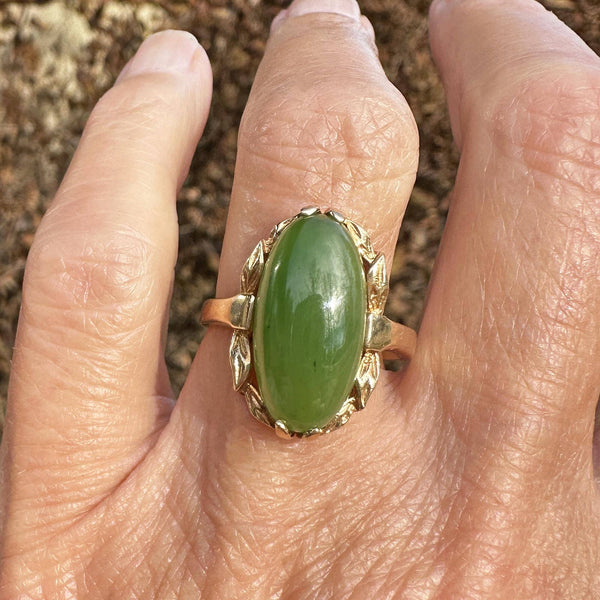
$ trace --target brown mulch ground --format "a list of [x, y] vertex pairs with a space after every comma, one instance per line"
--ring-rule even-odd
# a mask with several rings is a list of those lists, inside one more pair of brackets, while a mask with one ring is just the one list
[[[145, 36], [163, 28], [182, 28], [193, 32], [208, 51], [214, 70], [214, 95], [211, 115], [179, 202], [180, 246], [167, 347], [167, 360], [175, 389], [181, 386], [203, 333], [196, 320], [202, 301], [213, 293], [235, 161], [237, 128], [255, 72], [264, 49], [270, 22], [284, 3], [273, 0], [202, 0], [149, 2], [84, 0], [6, 3], [0, 2], [0, 401], [4, 405], [25, 260], [37, 225], [67, 166], [91, 107], [111, 83]], [[450, 129], [439, 78], [432, 64], [427, 45], [427, 0], [362, 0], [361, 7], [374, 25], [382, 63], [389, 77], [406, 96], [420, 126], [421, 154], [418, 180], [407, 211], [395, 256], [388, 313], [414, 327], [418, 323], [426, 288], [443, 227], [448, 193], [457, 167], [457, 154], [451, 143]], [[596, 52], [600, 52], [600, 4], [595, 0], [548, 0], [544, 3], [589, 43]]]

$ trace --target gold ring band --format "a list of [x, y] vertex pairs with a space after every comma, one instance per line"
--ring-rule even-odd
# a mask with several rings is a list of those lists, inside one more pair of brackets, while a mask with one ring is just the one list
[[[408, 360], [412, 358], [416, 347], [417, 335], [413, 329], [395, 322], [381, 315], [374, 316], [368, 315], [365, 339], [365, 348], [383, 352], [384, 358]], [[200, 319], [202, 324], [207, 326], [213, 324], [226, 326], [233, 329], [248, 330], [251, 322], [254, 299], [252, 295], [240, 294], [229, 298], [206, 300], [202, 308]]]

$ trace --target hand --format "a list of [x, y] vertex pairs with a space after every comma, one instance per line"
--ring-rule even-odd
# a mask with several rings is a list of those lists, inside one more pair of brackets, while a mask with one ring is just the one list
[[[462, 156], [445, 233], [419, 334], [418, 352], [405, 373], [384, 373], [368, 407], [339, 431], [318, 439], [284, 442], [250, 417], [242, 399], [232, 391], [227, 355], [229, 331], [209, 329], [175, 406], [162, 353], [177, 246], [175, 199], [208, 114], [212, 76], [206, 55], [189, 34], [168, 31], [149, 38], [93, 112], [69, 170], [37, 234], [27, 265], [3, 447], [3, 520], [0, 598], [299, 598], [580, 599], [600, 596], [600, 503], [593, 475], [592, 444], [595, 405], [600, 389], [600, 61], [579, 38], [537, 4], [528, 0], [435, 0], [431, 10], [431, 45], [446, 87], [454, 134]], [[243, 260], [272, 225], [307, 204], [335, 207], [365, 226], [390, 260], [418, 165], [417, 129], [405, 100], [386, 79], [378, 61], [369, 24], [352, 1], [335, 1], [338, 13], [302, 14], [317, 2], [300, 0], [276, 20], [240, 129], [238, 160], [217, 291], [219, 297], [236, 294]]]

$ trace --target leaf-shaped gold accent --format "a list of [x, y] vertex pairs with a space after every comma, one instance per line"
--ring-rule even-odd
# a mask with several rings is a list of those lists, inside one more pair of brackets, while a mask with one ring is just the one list
[[254, 386], [248, 383], [243, 390], [248, 408], [253, 417], [259, 421], [271, 427], [274, 427], [274, 423], [268, 414], [263, 404], [259, 393]]
[[368, 263], [372, 263], [376, 256], [377, 255], [373, 248], [369, 235], [363, 228], [354, 222], [348, 219], [346, 219], [344, 223], [350, 235], [358, 249], [360, 254]]
[[233, 378], [233, 386], [235, 390], [239, 390], [246, 380], [250, 371], [251, 363], [251, 357], [249, 336], [244, 330], [234, 330], [231, 341], [229, 350], [231, 367]]
[[242, 294], [253, 294], [256, 292], [262, 273], [264, 264], [263, 244], [261, 240], [256, 246], [248, 258], [242, 270], [241, 279], [241, 290]]
[[322, 435], [323, 433], [327, 433], [337, 428], [333, 425], [330, 429], [328, 425], [327, 427], [323, 428], [314, 428], [305, 432], [301, 433], [293, 433], [292, 436], [294, 437], [305, 438], [309, 437]]
[[325, 213], [339, 223], [342, 224], [346, 221], [346, 218], [340, 212], [333, 210], [329, 210]]
[[353, 397], [349, 397], [344, 403], [341, 408], [335, 416], [325, 427], [322, 432], [327, 433], [331, 432], [345, 424], [350, 419], [351, 415], [355, 413], [357, 409], [355, 405]]
[[272, 237], [267, 237], [269, 238], [266, 238], [261, 241], [263, 248], [263, 254], [265, 261], [273, 246], [276, 240]]
[[280, 420], [274, 422], [275, 431], [277, 436], [284, 439], [289, 439], [292, 437], [292, 433], [288, 429], [284, 422]]
[[311, 216], [317, 214], [321, 212], [319, 208], [314, 206], [309, 206], [302, 208], [300, 212], [300, 215], [305, 216]]
[[367, 290], [368, 312], [379, 314], [383, 313], [389, 289], [384, 254], [379, 254], [370, 267], [367, 274]]
[[295, 220], [296, 220], [297, 216], [296, 214], [295, 216], [291, 217], [280, 222], [276, 225], [274, 229], [275, 237], [281, 235], [281, 234], [285, 228]]
[[357, 409], [361, 409], [365, 407], [369, 397], [373, 390], [377, 382], [379, 376], [381, 363], [381, 358], [379, 352], [366, 351], [363, 355], [355, 381], [355, 386], [358, 393], [357, 398], [358, 404]]

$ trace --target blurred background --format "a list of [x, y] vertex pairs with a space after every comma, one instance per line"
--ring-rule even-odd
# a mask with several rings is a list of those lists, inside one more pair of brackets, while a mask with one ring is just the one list
[[[5, 405], [9, 368], [18, 315], [24, 266], [34, 232], [66, 169], [90, 110], [146, 36], [164, 28], [186, 29], [195, 35], [207, 51], [214, 70], [214, 95], [208, 124], [179, 198], [180, 244], [166, 352], [167, 361], [175, 392], [180, 389], [204, 331], [197, 319], [204, 299], [213, 295], [236, 155], [237, 128], [259, 62], [264, 50], [271, 20], [287, 2], [272, 0], [164, 0], [153, 2], [82, 0], [56, 0], [49, 2], [0, 2], [0, 405]], [[361, 0], [361, 8], [374, 25], [382, 64], [389, 78], [405, 94], [419, 125], [421, 144], [419, 174], [405, 218], [394, 257], [387, 314], [415, 328], [418, 324], [427, 285], [443, 227], [448, 199], [459, 158], [453, 146], [442, 86], [429, 54], [427, 38], [428, 0]], [[600, 52], [600, 2], [596, 0], [546, 0], [542, 3], [575, 30], [596, 52]]]

